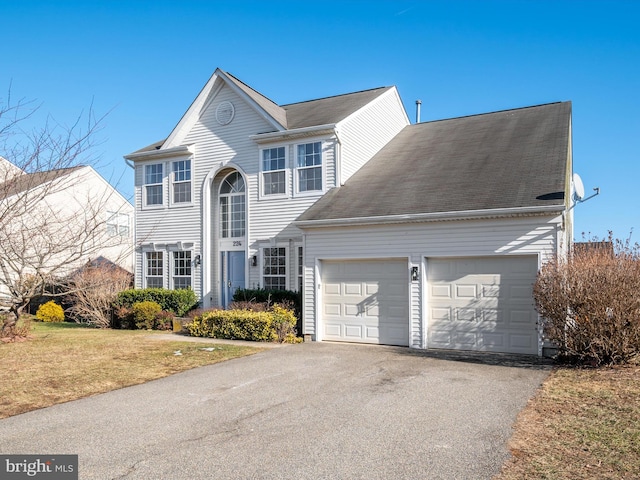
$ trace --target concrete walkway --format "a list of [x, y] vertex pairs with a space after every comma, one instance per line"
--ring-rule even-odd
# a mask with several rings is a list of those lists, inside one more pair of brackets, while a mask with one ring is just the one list
[[0, 420], [0, 453], [78, 454], [81, 479], [466, 479], [490, 479], [508, 457], [507, 442], [516, 416], [548, 374], [549, 368], [517, 357], [470, 355], [432, 355], [403, 348], [321, 343], [306, 343], [267, 350], [254, 355], [196, 369], [144, 384]]

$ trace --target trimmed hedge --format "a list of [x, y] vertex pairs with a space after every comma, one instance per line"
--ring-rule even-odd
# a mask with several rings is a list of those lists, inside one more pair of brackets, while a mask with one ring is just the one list
[[116, 308], [121, 307], [132, 308], [134, 304], [146, 301], [151, 301], [159, 304], [162, 310], [171, 312], [180, 317], [184, 316], [188, 311], [197, 306], [198, 302], [195, 292], [190, 289], [185, 289], [171, 290], [159, 288], [148, 288], [146, 289], [131, 289], [120, 292], [114, 304]]
[[35, 316], [39, 320], [45, 322], [64, 322], [65, 317], [64, 312], [62, 307], [53, 301], [49, 301], [39, 306]]
[[278, 341], [282, 342], [295, 343], [299, 341], [295, 335], [295, 326], [296, 320], [293, 311], [274, 305], [268, 312], [258, 312], [247, 310], [216, 310], [205, 312], [201, 315], [195, 317], [193, 321], [185, 326], [192, 336], [254, 341], [263, 342], [273, 342]]

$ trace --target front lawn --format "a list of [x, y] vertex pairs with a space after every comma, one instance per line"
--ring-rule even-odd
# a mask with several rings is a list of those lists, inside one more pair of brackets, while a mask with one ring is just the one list
[[147, 331], [109, 330], [88, 328], [72, 323], [44, 323], [34, 322], [32, 338], [24, 342], [0, 344], [0, 419], [52, 405], [156, 379], [189, 369], [255, 353], [262, 349], [250, 347], [216, 344], [214, 339], [209, 344], [173, 341], [157, 341], [148, 337], [154, 333]]
[[519, 416], [510, 445], [513, 457], [505, 466], [501, 475], [493, 480], [537, 479], [626, 479], [639, 478], [640, 473], [640, 366], [627, 366], [612, 368], [590, 369], [560, 368], [554, 371], [537, 394]]

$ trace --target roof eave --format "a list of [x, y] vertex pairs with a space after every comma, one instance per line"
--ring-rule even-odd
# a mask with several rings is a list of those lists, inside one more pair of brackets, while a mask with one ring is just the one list
[[259, 144], [265, 142], [277, 140], [313, 136], [315, 135], [330, 134], [334, 133], [336, 128], [336, 124], [323, 124], [325, 125], [320, 125], [287, 130], [282, 131], [262, 133], [249, 136], [249, 138]]
[[180, 146], [173, 147], [165, 149], [161, 149], [148, 151], [133, 153], [124, 156], [125, 159], [134, 161], [156, 159], [175, 156], [184, 155], [189, 155], [193, 153], [191, 146], [180, 145]]
[[367, 217], [309, 220], [298, 220], [293, 223], [298, 227], [304, 229], [328, 227], [351, 226], [378, 225], [389, 224], [465, 220], [533, 216], [541, 216], [561, 213], [566, 210], [566, 205], [551, 205], [547, 206], [520, 207], [495, 209], [427, 213], [415, 214], [407, 214]]

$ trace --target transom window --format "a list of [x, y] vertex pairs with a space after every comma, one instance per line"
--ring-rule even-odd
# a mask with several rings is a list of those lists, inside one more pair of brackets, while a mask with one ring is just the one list
[[285, 151], [285, 147], [276, 147], [262, 150], [263, 190], [264, 195], [286, 194], [286, 173], [285, 169], [286, 165]]
[[163, 164], [157, 164], [145, 165], [145, 205], [162, 205], [163, 201], [162, 181], [163, 179]]
[[163, 288], [163, 252], [146, 252], [145, 285], [148, 288]]
[[173, 203], [191, 203], [191, 160], [182, 160], [172, 162], [173, 182]]
[[191, 251], [178, 251], [173, 253], [173, 289], [186, 289], [191, 287], [191, 257], [192, 259]]
[[296, 166], [297, 170], [298, 192], [317, 191], [322, 190], [322, 159], [321, 142], [315, 142], [297, 146], [297, 161]]
[[273, 248], [263, 248], [263, 276], [264, 288], [268, 290], [286, 290], [286, 248], [282, 247], [277, 247]]
[[234, 172], [224, 179], [220, 188], [220, 233], [222, 238], [231, 238], [244, 237], [246, 230], [246, 191], [244, 179], [238, 172]]

